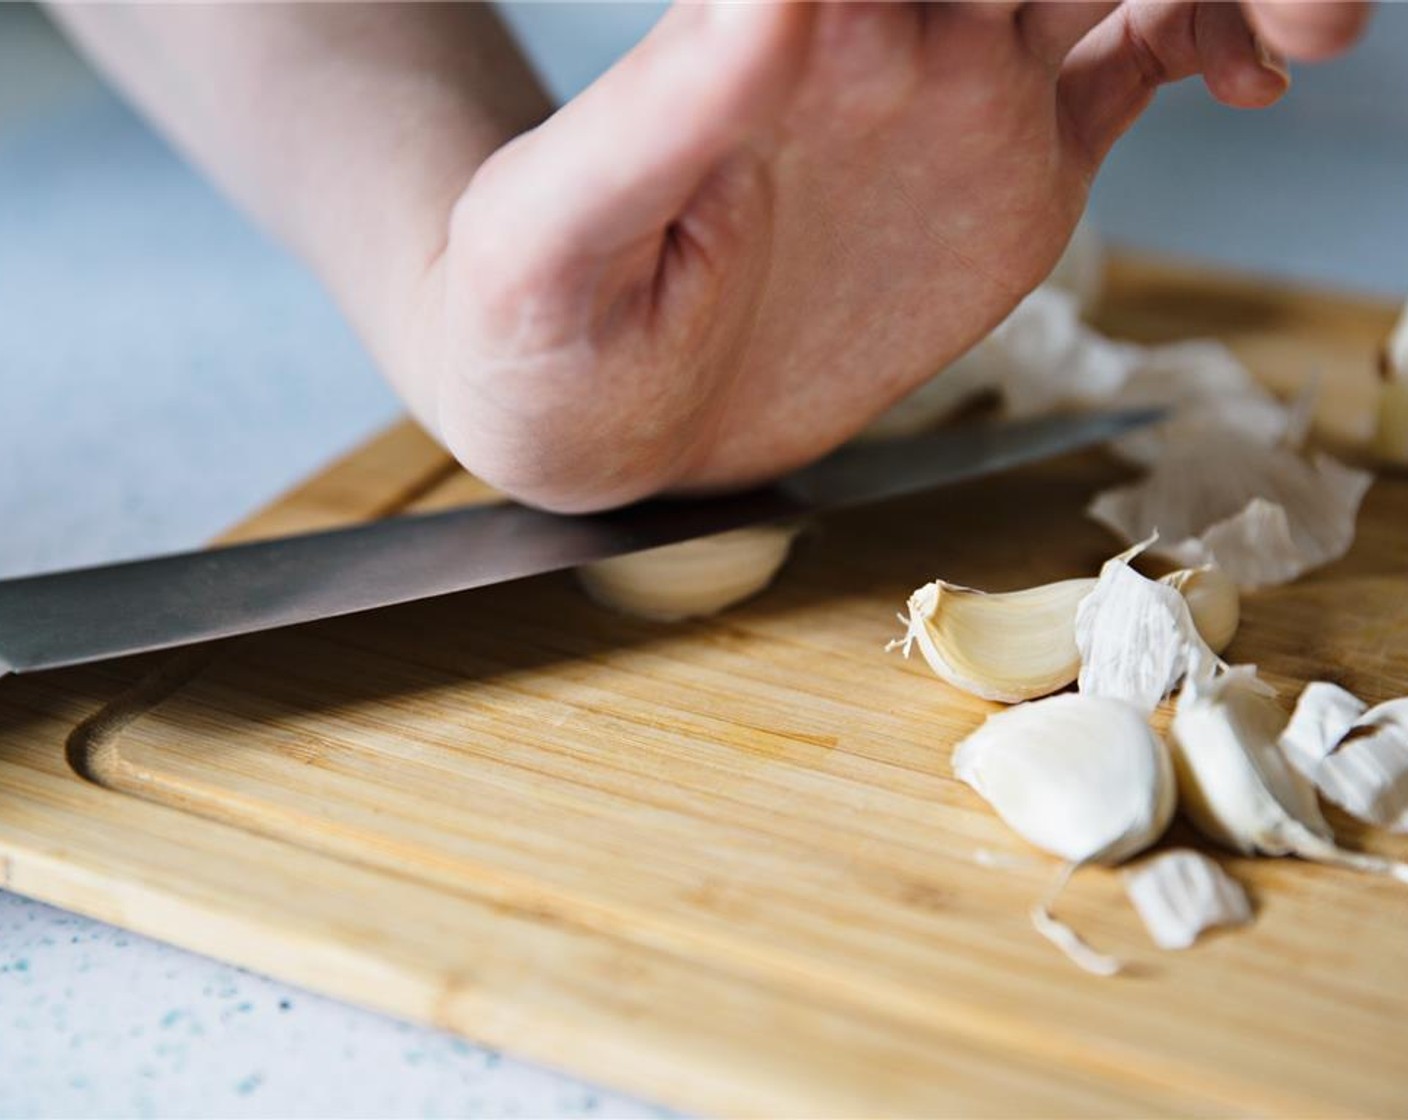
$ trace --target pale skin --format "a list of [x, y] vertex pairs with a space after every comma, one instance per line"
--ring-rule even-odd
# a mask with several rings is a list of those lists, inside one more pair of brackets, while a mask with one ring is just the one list
[[414, 413], [468, 468], [520, 500], [567, 512], [604, 508], [663, 491], [709, 490], [758, 483], [827, 452], [978, 339], [1047, 273], [1069, 237], [1099, 163], [1163, 83], [1200, 73], [1218, 100], [1245, 109], [1273, 104], [1289, 86], [1284, 59], [1317, 61], [1349, 47], [1367, 19], [1362, 3], [1301, 3], [682, 4], [595, 85], [555, 113], [490, 8], [474, 6], [248, 5], [55, 7], [60, 22], [191, 156], [318, 271]]

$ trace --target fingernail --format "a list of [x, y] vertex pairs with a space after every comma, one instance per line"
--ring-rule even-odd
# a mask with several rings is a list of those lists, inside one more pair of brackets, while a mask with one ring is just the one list
[[1277, 76], [1289, 85], [1291, 77], [1287, 62], [1284, 56], [1268, 47], [1259, 36], [1254, 36], [1254, 43], [1257, 60], [1260, 66], [1265, 70]]

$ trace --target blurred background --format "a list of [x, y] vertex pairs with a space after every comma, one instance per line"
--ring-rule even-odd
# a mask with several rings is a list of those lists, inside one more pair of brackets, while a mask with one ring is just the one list
[[[0, 577], [197, 545], [398, 416], [397, 403], [315, 282], [180, 162], [69, 50], [36, 8], [0, 3]], [[350, 1010], [0, 893], [0, 1067], [0, 1115], [155, 1113], [586, 1115], [630, 1111], [629, 1103], [437, 1035]], [[1297, 71], [1291, 95], [1276, 109], [1250, 115], [1218, 107], [1195, 81], [1170, 89], [1114, 152], [1093, 196], [1094, 223], [1114, 243], [1317, 285], [1354, 289], [1401, 301], [1408, 288], [1408, 6], [1384, 5], [1366, 42], [1345, 60]], [[564, 99], [588, 83], [659, 17], [661, 5], [511, 4], [503, 8], [555, 94]], [[201, 1030], [178, 1044], [135, 1028], [175, 1000]], [[48, 969], [8, 970], [5, 955], [32, 952]]]

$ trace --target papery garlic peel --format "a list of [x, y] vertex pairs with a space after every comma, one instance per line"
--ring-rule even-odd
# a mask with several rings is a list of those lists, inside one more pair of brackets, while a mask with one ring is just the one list
[[1408, 833], [1408, 697], [1380, 704], [1363, 713], [1321, 759], [1312, 776], [1321, 794], [1358, 819], [1401, 833]]
[[1173, 586], [1141, 576], [1127, 561], [1154, 541], [1150, 540], [1105, 563], [1094, 590], [1079, 603], [1074, 634], [1082, 662], [1077, 682], [1081, 693], [1109, 696], [1129, 702], [1147, 714], [1178, 685], [1187, 670], [1193, 649], [1207, 649], [1194, 623], [1188, 602]]
[[1123, 872], [1126, 892], [1155, 944], [1162, 949], [1175, 950], [1189, 948], [1203, 931], [1213, 927], [1248, 924], [1252, 919], [1252, 909], [1245, 890], [1214, 861], [1202, 853], [1189, 849], [1173, 849], [1154, 856]]
[[1235, 583], [1216, 565], [1205, 565], [1197, 568], [1180, 569], [1164, 576], [1158, 581], [1178, 590], [1186, 601], [1197, 631], [1213, 652], [1219, 654], [1225, 650], [1235, 635], [1240, 622], [1240, 593]]

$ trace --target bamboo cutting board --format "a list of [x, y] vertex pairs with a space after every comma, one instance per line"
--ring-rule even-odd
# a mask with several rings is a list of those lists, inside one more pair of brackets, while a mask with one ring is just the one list
[[[1295, 861], [1225, 861], [1256, 897], [1256, 926], [1163, 955], [1148, 944], [1113, 872], [1078, 875], [1061, 909], [1096, 945], [1133, 961], [1129, 975], [1105, 981], [1082, 975], [1030, 930], [1026, 911], [1049, 884], [1055, 863], [1025, 848], [949, 773], [950, 748], [992, 709], [882, 650], [909, 589], [934, 576], [998, 590], [1093, 572], [1115, 543], [1079, 513], [1093, 491], [1124, 476], [1103, 453], [1091, 453], [916, 499], [830, 518], [811, 530], [778, 585], [756, 601], [711, 621], [667, 627], [619, 619], [593, 606], [561, 575], [210, 647], [0, 682], [0, 882], [11, 889], [696, 1111], [753, 1115], [1390, 1115], [1408, 1112], [1408, 889]], [[1350, 439], [1369, 414], [1374, 352], [1392, 320], [1389, 307], [1128, 262], [1115, 268], [1105, 326], [1135, 338], [1220, 334], [1282, 390], [1323, 377], [1322, 433]], [[1372, 702], [1408, 691], [1408, 480], [1385, 476], [1369, 492], [1352, 555], [1303, 581], [1248, 598], [1230, 658], [1256, 662], [1289, 700], [1306, 679], [1334, 678]], [[234, 532], [245, 538], [488, 497], [417, 430], [402, 425]], [[1408, 841], [1347, 827], [1348, 842], [1408, 859]]]

